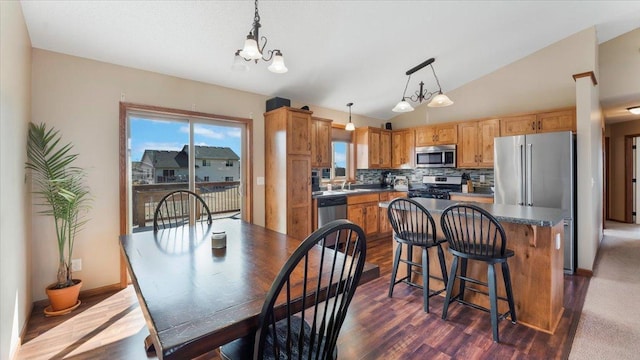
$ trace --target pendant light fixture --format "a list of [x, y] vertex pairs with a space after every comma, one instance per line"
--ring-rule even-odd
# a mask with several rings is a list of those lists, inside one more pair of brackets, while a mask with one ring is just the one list
[[636, 115], [640, 115], [640, 106], [637, 106], [628, 108], [626, 109], [632, 114]]
[[[258, 10], [258, 0], [255, 0], [255, 13], [252, 28], [246, 38], [243, 49], [236, 51], [233, 64], [231, 69], [238, 71], [246, 71], [250, 69], [245, 62], [253, 61], [257, 64], [259, 59], [268, 62], [274, 59], [268, 68], [271, 72], [278, 73], [286, 73], [288, 70], [284, 62], [283, 54], [280, 49], [268, 50], [267, 49], [268, 57], [264, 56], [265, 49], [267, 42], [267, 38], [265, 37], [260, 38], [259, 34], [260, 22], [260, 16]], [[262, 45], [259, 44], [262, 39], [264, 41]]]
[[353, 104], [352, 102], [351, 102], [346, 105], [347, 106], [349, 107], [349, 122], [346, 124], [345, 129], [345, 130], [350, 131], [354, 131], [355, 129], [355, 127], [351, 120], [351, 108]]
[[[430, 107], [443, 107], [452, 105], [453, 103], [442, 91], [440, 84], [432, 64], [435, 60], [434, 58], [431, 58], [405, 72], [408, 77], [403, 94], [402, 99], [392, 110], [394, 112], [409, 112], [415, 110], [407, 100], [411, 100], [413, 102], [419, 102], [432, 100], [426, 105]], [[437, 91], [430, 92], [424, 88], [424, 82], [419, 82], [419, 89], [413, 96], [406, 97], [406, 93], [412, 74], [424, 68], [426, 66], [430, 66], [438, 87]]]

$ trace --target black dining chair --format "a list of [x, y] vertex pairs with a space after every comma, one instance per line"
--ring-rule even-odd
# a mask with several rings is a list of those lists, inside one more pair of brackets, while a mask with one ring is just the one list
[[[449, 245], [449, 251], [453, 256], [453, 261], [449, 278], [443, 310], [442, 318], [446, 321], [449, 304], [454, 301], [490, 313], [493, 336], [494, 342], [499, 342], [498, 321], [510, 316], [513, 325], [517, 322], [509, 268], [507, 260], [515, 254], [507, 248], [507, 239], [503, 228], [496, 218], [485, 210], [473, 204], [455, 204], [446, 208], [441, 215], [441, 226]], [[487, 283], [467, 276], [467, 266], [468, 260], [483, 262], [487, 264]], [[489, 295], [490, 309], [464, 300], [466, 290]], [[500, 263], [503, 275], [506, 298], [497, 296], [497, 289], [495, 265]], [[508, 302], [509, 310], [502, 314], [498, 312], [497, 299]], [[471, 286], [467, 287], [466, 282], [488, 288], [488, 293]], [[460, 280], [458, 294], [453, 296], [455, 278]], [[457, 275], [458, 266], [461, 274]]]
[[190, 225], [192, 217], [194, 222], [203, 222], [212, 223], [212, 217], [209, 208], [204, 200], [197, 194], [188, 190], [176, 190], [167, 194], [159, 201], [154, 212], [154, 218], [153, 227], [154, 231], [161, 229], [172, 228], [184, 225]]
[[[388, 207], [388, 217], [393, 229], [393, 239], [398, 243], [395, 252], [388, 297], [392, 297], [394, 286], [401, 282], [423, 289], [423, 308], [425, 312], [429, 313], [429, 298], [445, 291], [446, 287], [436, 290], [430, 290], [430, 278], [441, 280], [445, 286], [448, 278], [442, 245], [447, 239], [438, 239], [434, 220], [431, 213], [413, 199], [399, 198], [392, 201]], [[429, 258], [428, 249], [436, 246], [442, 277], [431, 275], [429, 271]], [[422, 280], [422, 287], [410, 281], [414, 266], [421, 268]], [[407, 275], [396, 281], [398, 267], [401, 262], [407, 264]], [[422, 259], [420, 263], [413, 261], [413, 247], [422, 248]], [[402, 258], [402, 244], [406, 245], [407, 251], [406, 258]]]
[[[232, 342], [221, 347], [220, 352], [223, 359], [241, 360], [250, 359], [337, 359], [337, 339], [363, 270], [366, 256], [366, 239], [363, 230], [357, 225], [345, 219], [331, 221], [320, 228], [305, 239], [290, 257], [280, 271], [267, 294], [259, 319], [259, 324], [255, 337], [250, 336]], [[343, 253], [322, 244], [330, 235], [342, 240], [335, 244], [344, 244]], [[314, 257], [308, 256], [311, 251], [315, 252]]]

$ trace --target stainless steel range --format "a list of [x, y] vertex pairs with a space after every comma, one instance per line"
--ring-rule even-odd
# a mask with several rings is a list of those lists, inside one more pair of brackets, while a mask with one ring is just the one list
[[409, 190], [408, 194], [409, 198], [416, 197], [443, 199], [449, 199], [449, 192], [462, 192], [462, 176], [423, 176], [422, 183], [422, 187], [414, 187]]

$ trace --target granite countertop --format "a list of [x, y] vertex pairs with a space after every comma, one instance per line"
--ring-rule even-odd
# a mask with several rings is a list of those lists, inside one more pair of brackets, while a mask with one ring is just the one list
[[397, 190], [392, 187], [381, 187], [378, 185], [373, 186], [369, 185], [362, 185], [358, 186], [353, 186], [349, 189], [345, 188], [343, 191], [338, 185], [338, 188], [333, 190], [327, 191], [328, 190], [312, 192], [312, 198], [314, 199], [339, 195], [343, 195], [347, 196], [352, 195], [359, 195], [371, 193], [390, 192], [405, 191], [407, 190]]
[[[474, 205], [481, 207], [496, 217], [498, 221], [536, 226], [553, 226], [560, 222], [564, 219], [562, 210], [554, 208], [532, 207], [511, 205], [499, 204], [491, 204], [479, 203]], [[429, 211], [436, 214], [441, 214], [447, 206], [457, 203], [449, 200], [432, 199], [428, 198], [412, 198], [422, 205]], [[389, 202], [379, 202], [380, 207], [388, 207]]]
[[448, 194], [453, 195], [467, 196], [476, 197], [481, 197], [494, 198], [494, 193], [487, 193], [473, 192], [469, 193], [457, 192], [451, 192]]

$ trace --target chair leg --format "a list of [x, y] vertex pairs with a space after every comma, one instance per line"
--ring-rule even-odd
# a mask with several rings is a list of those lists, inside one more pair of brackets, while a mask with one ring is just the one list
[[509, 267], [506, 261], [502, 263], [502, 270], [505, 286], [506, 293], [509, 306], [509, 310], [512, 324], [516, 324], [517, 320], [515, 307], [510, 276], [510, 272]]
[[402, 243], [397, 243], [397, 246], [394, 259], [391, 277], [391, 280], [389, 288], [388, 297], [392, 297], [393, 291], [394, 286], [396, 281], [397, 272], [401, 256], [402, 250]]
[[446, 320], [449, 305], [451, 301], [451, 294], [453, 290], [458, 264], [458, 257], [453, 255], [453, 260], [451, 268], [450, 273], [446, 287], [446, 294], [443, 309], [442, 320]]
[[[458, 299], [463, 300], [464, 300], [464, 294], [466, 285], [466, 281], [464, 279], [460, 278], [459, 290]], [[460, 259], [461, 263], [461, 269], [460, 273], [462, 277], [466, 277], [467, 275], [467, 260], [466, 258], [462, 258]]]
[[423, 306], [424, 312], [429, 313], [429, 281], [430, 283], [429, 274], [429, 259], [427, 249], [426, 247], [423, 247], [422, 252], [422, 269], [423, 285]]
[[498, 317], [497, 300], [496, 277], [494, 264], [489, 264], [487, 277], [488, 281], [490, 302], [490, 309], [491, 323], [493, 335], [493, 340], [497, 343], [499, 342], [498, 325]]
[[443, 282], [446, 288], [448, 281], [448, 277], [446, 268], [446, 264], [443, 250], [441, 245], [440, 244], [437, 246], [438, 256], [442, 274]]

